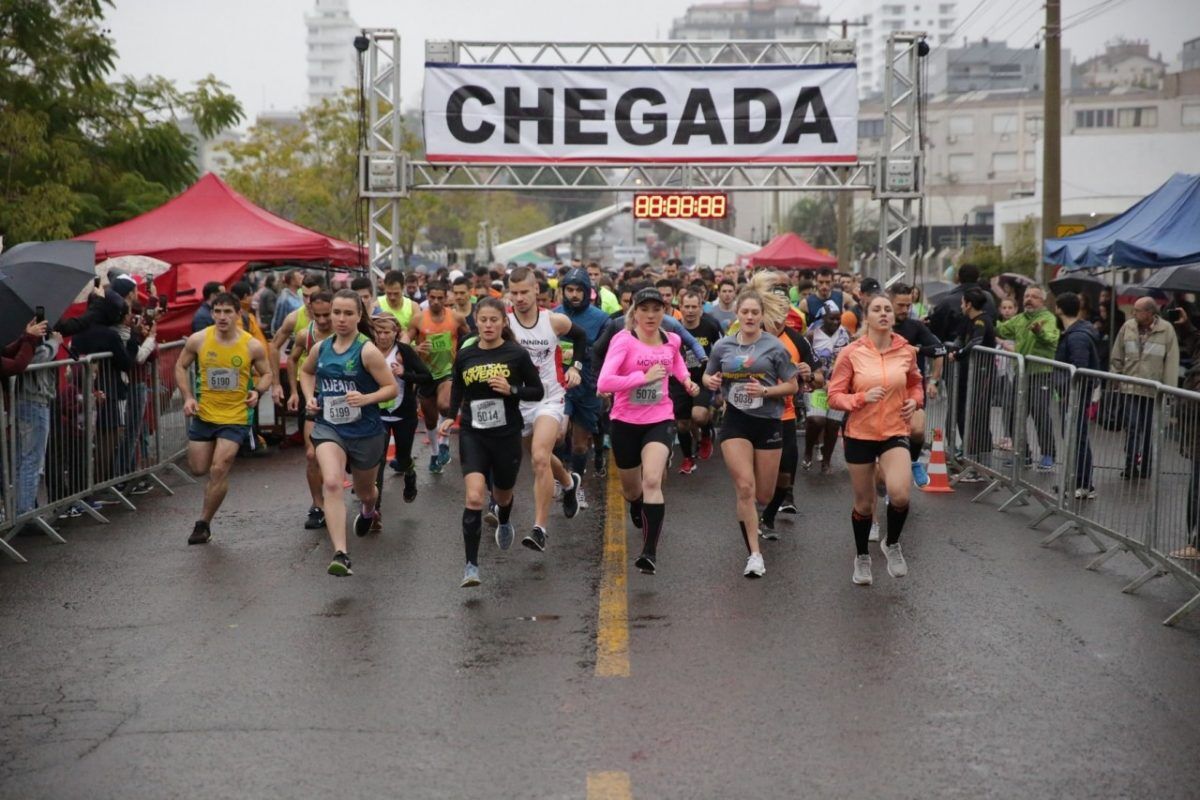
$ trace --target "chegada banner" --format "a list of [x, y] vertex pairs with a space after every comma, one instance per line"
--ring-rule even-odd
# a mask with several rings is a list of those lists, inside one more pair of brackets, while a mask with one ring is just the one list
[[854, 162], [857, 158], [857, 77], [854, 63], [821, 65], [615, 66], [470, 65], [426, 63], [422, 113], [428, 161], [536, 163], [583, 162], [606, 163], [657, 162]]

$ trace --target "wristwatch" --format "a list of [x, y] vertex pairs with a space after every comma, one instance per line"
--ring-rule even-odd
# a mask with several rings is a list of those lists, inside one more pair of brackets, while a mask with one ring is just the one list
[[582, 371], [582, 362], [576, 361], [572, 363], [570, 368], [573, 368]]

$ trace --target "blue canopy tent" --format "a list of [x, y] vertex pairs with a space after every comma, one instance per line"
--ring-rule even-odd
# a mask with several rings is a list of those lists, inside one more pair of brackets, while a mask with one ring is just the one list
[[1177, 173], [1158, 189], [1141, 200], [1122, 214], [1087, 231], [1073, 236], [1046, 240], [1042, 249], [1045, 264], [1061, 265], [1065, 270], [1118, 267], [1125, 268], [1155, 268], [1200, 262], [1200, 176]]

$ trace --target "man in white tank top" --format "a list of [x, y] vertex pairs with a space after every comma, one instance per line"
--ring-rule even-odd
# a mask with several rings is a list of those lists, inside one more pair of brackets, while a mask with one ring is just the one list
[[521, 543], [532, 550], [543, 551], [546, 545], [546, 527], [556, 479], [563, 487], [563, 507], [566, 518], [574, 518], [579, 508], [577, 492], [581, 481], [579, 474], [569, 473], [552, 451], [561, 434], [564, 417], [565, 389], [579, 385], [580, 369], [578, 363], [570, 365], [562, 377], [558, 353], [559, 339], [565, 337], [576, 340], [578, 353], [586, 346], [586, 336], [567, 316], [539, 309], [537, 305], [538, 282], [532, 269], [521, 267], [512, 272], [509, 283], [509, 295], [513, 310], [508, 315], [509, 325], [518, 343], [526, 348], [539, 372], [545, 391], [545, 397], [539, 402], [522, 402], [520, 406], [524, 422], [524, 440], [530, 453], [534, 472], [535, 523], [530, 534]]

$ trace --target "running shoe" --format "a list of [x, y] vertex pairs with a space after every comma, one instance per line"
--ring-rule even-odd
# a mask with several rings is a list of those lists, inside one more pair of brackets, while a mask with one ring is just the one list
[[763, 539], [773, 541], [778, 540], [779, 536], [775, 529], [774, 520], [768, 520], [764, 517], [760, 516], [759, 523], [759, 536]]
[[1054, 460], [1050, 455], [1043, 455], [1040, 460], [1037, 466], [1038, 471], [1051, 471], [1055, 468]]
[[794, 502], [793, 487], [788, 487], [785, 491], [784, 498], [779, 508], [779, 512], [794, 515], [798, 513], [798, 509]]
[[960, 474], [957, 480], [958, 483], [971, 484], [981, 483], [986, 480], [984, 477], [973, 470], [969, 469]]
[[438, 460], [443, 467], [451, 461], [451, 451], [448, 443], [441, 443], [438, 447]]
[[306, 530], [317, 530], [326, 527], [324, 511], [320, 507], [314, 506], [309, 509], [304, 527]]
[[594, 466], [597, 476], [603, 478], [607, 477], [607, 451], [601, 450], [596, 453]]
[[418, 492], [416, 478], [417, 478], [415, 469], [411, 469], [404, 473], [404, 477], [403, 500], [407, 503], [411, 503], [416, 499]]
[[682, 460], [679, 474], [684, 475], [690, 475], [696, 471], [696, 465], [695, 460], [691, 457], [684, 457]]
[[872, 560], [870, 554], [860, 555], [855, 558], [852, 582], [857, 585], [870, 585], [873, 583], [872, 568]]
[[805, 472], [810, 471], [812, 464], [812, 460], [801, 460], [801, 467]]
[[62, 520], [72, 518], [80, 518], [85, 512], [80, 507], [79, 503], [75, 503], [57, 515], [57, 519]]
[[577, 491], [577, 501], [580, 510], [585, 510], [589, 508], [589, 505], [587, 501], [584, 488], [580, 486]]
[[353, 525], [354, 532], [356, 536], [363, 537], [369, 533], [375, 515], [374, 511], [370, 516], [366, 516], [360, 511], [356, 516]]
[[911, 469], [914, 483], [918, 488], [923, 488], [930, 484], [930, 478], [927, 472], [925, 465], [918, 461], [912, 463]]
[[431, 455], [428, 469], [431, 474], [442, 474], [444, 466], [437, 454]]
[[761, 578], [765, 573], [765, 565], [761, 553], [752, 553], [748, 558], [743, 575], [748, 578]]
[[581, 476], [577, 473], [571, 473], [572, 486], [570, 488], [564, 487], [562, 495], [562, 505], [565, 517], [570, 519], [576, 516], [579, 510], [580, 506], [578, 498], [578, 492], [581, 482]]
[[497, 503], [493, 500], [489, 500], [487, 508], [483, 514], [483, 522], [492, 527], [498, 526], [499, 522], [498, 515], [499, 508]]
[[901, 550], [900, 543], [889, 545], [885, 545], [882, 549], [886, 559], [888, 573], [894, 578], [906, 576], [908, 571], [906, 562]]
[[201, 521], [197, 521], [192, 532], [187, 541], [188, 545], [197, 545], [207, 543], [211, 538], [211, 531], [208, 523]]
[[540, 526], [534, 526], [531, 531], [522, 541], [523, 546], [535, 551], [542, 552], [546, 549], [547, 537], [546, 533]]
[[500, 550], [508, 550], [511, 546], [515, 537], [515, 531], [514, 527], [511, 523], [497, 524], [495, 535], [496, 543]]
[[1074, 490], [1074, 498], [1077, 500], [1096, 500], [1097, 494], [1094, 488], [1082, 487]]
[[635, 561], [635, 565], [638, 570], [644, 574], [650, 575], [654, 575], [656, 571], [656, 566], [654, 557], [643, 552]]
[[405, 471], [404, 470], [397, 459], [394, 458], [387, 463], [390, 469], [397, 473], [401, 473]]
[[1200, 560], [1200, 549], [1193, 545], [1188, 545], [1182, 548], [1179, 548], [1170, 552], [1170, 558], [1182, 560]]
[[352, 575], [351, 562], [349, 556], [344, 552], [338, 550], [327, 569], [328, 574], [338, 577], [344, 577]]
[[869, 542], [880, 542], [880, 527], [878, 521], [872, 521], [868, 539]]
[[708, 460], [712, 455], [714, 449], [712, 437], [710, 436], [703, 436], [700, 441], [698, 449], [698, 457], [702, 460]]
[[476, 587], [481, 584], [480, 573], [478, 566], [468, 562], [465, 567], [462, 581], [459, 588], [465, 588]]
[[135, 483], [131, 488], [129, 493], [132, 495], [143, 495], [153, 491], [154, 485], [148, 480], [142, 480]]

